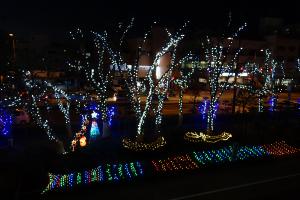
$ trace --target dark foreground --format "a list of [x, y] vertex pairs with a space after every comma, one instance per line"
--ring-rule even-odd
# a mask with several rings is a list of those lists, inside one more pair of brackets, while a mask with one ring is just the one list
[[[101, 141], [81, 152], [65, 156], [56, 155], [52, 147], [39, 131], [31, 127], [15, 129], [15, 147], [11, 149], [0, 149], [0, 159], [0, 190], [2, 195], [1, 199], [122, 199], [256, 199], [288, 199], [299, 196], [300, 170], [300, 159], [299, 154], [291, 157], [287, 157], [277, 160], [271, 159], [247, 161], [223, 164], [218, 166], [212, 166], [194, 171], [184, 172], [160, 176], [140, 178], [131, 182], [126, 182], [106, 184], [95, 184], [88, 186], [79, 187], [69, 191], [50, 192], [40, 196], [40, 193], [48, 183], [47, 172], [65, 173], [71, 170], [76, 170], [84, 168], [92, 168], [103, 162], [126, 160], [141, 160], [159, 158], [197, 150], [214, 148], [227, 144], [208, 145], [190, 144], [182, 140], [184, 132], [194, 130], [203, 130], [203, 123], [198, 123], [200, 116], [185, 116], [183, 126], [177, 126], [177, 117], [166, 118], [162, 133], [167, 138], [168, 144], [162, 151], [146, 154], [137, 154], [124, 150], [120, 145], [121, 138], [132, 134], [133, 121], [122, 119], [113, 128], [113, 137], [105, 141]], [[283, 139], [293, 146], [300, 148], [299, 119], [298, 113], [278, 113], [274, 114], [226, 116], [217, 117], [217, 123], [220, 130], [230, 131], [234, 136], [234, 141], [243, 144], [264, 144]]]
[[148, 199], [172, 199], [176, 200], [185, 199], [271, 199], [298, 199], [300, 194], [299, 188], [300, 180], [300, 158], [283, 159], [283, 160], [248, 163], [242, 163], [228, 166], [224, 166], [208, 169], [204, 169], [200, 172], [178, 175], [171, 177], [166, 177], [158, 179], [150, 179], [137, 181], [129, 184], [103, 185], [96, 185], [91, 187], [78, 189], [71, 192], [59, 193], [53, 193], [43, 196], [43, 199], [51, 200], [58, 199]]

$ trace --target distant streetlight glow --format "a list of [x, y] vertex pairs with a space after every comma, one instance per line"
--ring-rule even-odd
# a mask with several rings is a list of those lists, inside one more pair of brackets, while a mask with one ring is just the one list
[[[220, 75], [226, 77], [231, 76], [231, 77], [235, 76], [235, 73], [231, 73], [225, 72]], [[243, 73], [239, 73], [238, 76], [241, 77], [247, 77], [248, 75], [248, 73], [246, 72], [241, 72]]]

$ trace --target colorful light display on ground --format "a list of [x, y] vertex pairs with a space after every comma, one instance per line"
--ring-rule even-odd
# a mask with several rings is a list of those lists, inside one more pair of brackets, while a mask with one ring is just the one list
[[298, 149], [289, 145], [284, 141], [278, 141], [276, 142], [271, 144], [263, 145], [262, 148], [266, 150], [270, 155], [275, 156], [284, 156], [293, 154], [298, 153], [300, 152], [300, 149]]
[[124, 138], [122, 141], [123, 146], [128, 149], [135, 151], [147, 151], [151, 150], [152, 151], [162, 147], [167, 144], [164, 138], [165, 137], [160, 136], [153, 142], [149, 143], [132, 140], [128, 138]]
[[217, 165], [225, 163], [255, 159], [260, 159], [270, 157], [278, 158], [279, 157], [292, 155], [300, 153], [300, 149], [291, 146], [282, 140], [271, 144], [259, 145], [238, 145], [237, 143], [217, 149], [199, 151], [175, 156], [167, 157], [166, 159], [150, 160], [132, 162], [103, 164], [95, 168], [78, 172], [74, 172], [65, 174], [57, 174], [49, 173], [49, 183], [43, 192], [44, 193], [48, 191], [70, 188], [75, 186], [86, 185], [93, 183], [102, 183], [119, 182], [123, 180], [132, 180], [135, 178], [145, 176], [151, 176], [156, 174], [173, 173], [177, 173], [186, 171], [195, 170], [212, 165]]
[[225, 132], [224, 132], [219, 135], [213, 135], [205, 134], [201, 132], [200, 133], [194, 132], [188, 132], [184, 135], [184, 139], [190, 142], [198, 142], [215, 143], [221, 141], [226, 141], [232, 137], [232, 134]]
[[198, 166], [193, 160], [190, 156], [191, 155], [185, 154], [187, 155], [183, 155], [169, 158], [162, 160], [155, 160], [151, 161], [151, 162], [154, 167], [156, 171], [160, 172], [173, 171], [186, 170], [197, 169], [198, 167]]
[[123, 180], [130, 180], [137, 177], [143, 176], [144, 173], [142, 164], [139, 162], [130, 162], [128, 163], [122, 163], [104, 164], [92, 169], [79, 172], [74, 172], [66, 174], [57, 174], [49, 173], [49, 183], [43, 192], [44, 193], [48, 191], [56, 189], [60, 189], [71, 188], [78, 185], [85, 185], [93, 183], [116, 182]]

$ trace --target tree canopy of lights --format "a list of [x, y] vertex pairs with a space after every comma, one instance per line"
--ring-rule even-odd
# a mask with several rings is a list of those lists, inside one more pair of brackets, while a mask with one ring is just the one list
[[[70, 67], [83, 72], [88, 83], [96, 92], [98, 98], [100, 111], [101, 111], [101, 117], [103, 124], [103, 137], [110, 136], [110, 132], [108, 128], [109, 124], [108, 109], [107, 99], [109, 94], [108, 88], [112, 78], [111, 77], [110, 63], [106, 62], [108, 60], [105, 55], [107, 54], [104, 47], [101, 42], [101, 39], [97, 36], [100, 34], [92, 31], [88, 34], [84, 34], [79, 28], [75, 32], [71, 32], [72, 39], [77, 39], [81, 46], [85, 46], [82, 44], [91, 43], [92, 48], [88, 49], [84, 47], [80, 49], [78, 59], [68, 63]], [[92, 41], [88, 40], [92, 37]]]
[[[240, 32], [247, 26], [246, 22], [244, 25], [239, 28], [236, 32], [228, 37], [222, 37], [221, 39], [209, 38], [207, 35], [206, 41], [202, 43], [205, 55], [206, 71], [209, 89], [210, 98], [210, 102], [207, 115], [207, 121], [206, 134], [201, 133], [190, 132], [186, 133], [184, 137], [187, 140], [195, 142], [205, 141], [206, 142], [214, 142], [223, 140], [227, 140], [233, 136], [230, 133], [224, 132], [218, 135], [214, 130], [215, 123], [216, 109], [218, 105], [219, 100], [225, 90], [230, 86], [229, 79], [230, 75], [221, 81], [220, 79], [223, 73], [227, 73], [230, 74], [234, 72], [238, 64], [238, 57], [243, 48], [239, 47], [236, 51], [232, 47], [233, 41], [238, 39]], [[232, 51], [235, 51], [233, 54]]]
[[225, 38], [221, 41], [213, 41], [207, 37], [206, 43], [203, 46], [205, 50], [205, 61], [207, 64], [207, 76], [209, 88], [210, 96], [210, 103], [208, 111], [207, 122], [207, 134], [213, 134], [214, 128], [215, 123], [214, 122], [215, 106], [218, 102], [223, 93], [229, 84], [228, 80], [229, 76], [227, 77], [225, 81], [220, 82], [219, 80], [223, 73], [232, 73], [237, 66], [238, 60], [238, 56], [242, 50], [241, 46], [233, 55], [228, 53], [231, 49], [232, 45], [234, 39], [238, 37], [240, 32], [245, 28], [246, 24], [240, 27], [237, 32], [233, 34], [230, 38], [233, 38], [228, 42]]
[[[59, 110], [63, 113], [65, 121], [66, 129], [67, 127], [68, 138], [70, 139], [72, 135], [71, 121], [70, 118], [70, 98], [68, 94], [64, 91], [63, 90], [58, 88], [54, 85], [46, 81], [45, 80], [44, 84], [48, 86], [46, 87], [50, 87], [52, 91], [53, 92], [57, 102]], [[63, 97], [65, 101], [62, 100]]]
[[[173, 72], [177, 45], [184, 38], [183, 30], [187, 24], [184, 24], [182, 28], [180, 28], [178, 32], [172, 34], [166, 29], [168, 36], [167, 42], [153, 58], [153, 62], [148, 71], [144, 83], [147, 90], [146, 99], [144, 107], [142, 107], [141, 99], [140, 84], [138, 76], [139, 64], [139, 58], [140, 54], [143, 50], [144, 45], [150, 32], [145, 33], [143, 41], [138, 47], [138, 57], [130, 69], [127, 67], [126, 71], [129, 77], [125, 79], [125, 82], [129, 92], [129, 97], [136, 119], [137, 124], [136, 131], [136, 137], [134, 140], [126, 139], [123, 140], [123, 146], [135, 150], [155, 149], [166, 143], [165, 142], [164, 138], [160, 137], [153, 144], [144, 144], [144, 128], [145, 122], [152, 108], [155, 114], [155, 124], [157, 128], [160, 126], [162, 118], [162, 110], [164, 102], [169, 86], [172, 73]], [[124, 64], [120, 49], [114, 50], [108, 40], [108, 33], [104, 32], [103, 34], [97, 34], [108, 52], [113, 66], [117, 66], [120, 73], [122, 73], [120, 66]], [[159, 59], [166, 54], [170, 54], [171, 59], [168, 70], [157, 80], [155, 77]], [[133, 25], [133, 19], [126, 28], [120, 40], [120, 46], [121, 46], [124, 36]], [[157, 95], [158, 101], [155, 108], [153, 106], [153, 99], [154, 95]]]
[[[247, 64], [246, 67], [248, 71], [253, 78], [253, 83], [248, 89], [250, 89], [252, 93], [257, 95], [258, 99], [258, 112], [263, 112], [264, 108], [264, 104], [263, 100], [265, 96], [271, 95], [270, 99], [271, 103], [270, 107], [272, 112], [275, 108], [278, 97], [278, 92], [280, 92], [280, 88], [276, 87], [275, 80], [279, 77], [280, 73], [282, 77], [285, 78], [285, 74], [283, 68], [284, 62], [280, 62], [275, 60], [272, 56], [272, 52], [269, 49], [265, 50], [265, 60], [263, 66], [259, 66], [258, 64], [254, 63]], [[254, 83], [255, 81], [256, 83], [255, 85]]]
[[[179, 88], [179, 120], [182, 120], [183, 106], [183, 96], [184, 90], [188, 88], [190, 81], [191, 78], [198, 63], [199, 63], [199, 59], [196, 58], [194, 54], [189, 53], [188, 55], [183, 58], [179, 61], [178, 68], [180, 75], [174, 82]], [[189, 69], [187, 69], [185, 68], [186, 64], [191, 64], [191, 68]]]
[[27, 111], [30, 113], [31, 117], [35, 120], [36, 124], [44, 130], [47, 134], [50, 140], [58, 140], [54, 134], [52, 129], [49, 124], [48, 120], [44, 118], [38, 105], [41, 101], [40, 99], [44, 94], [45, 96], [46, 92], [42, 84], [37, 84], [33, 78], [32, 77], [30, 71], [25, 71], [27, 72], [23, 72], [24, 79], [23, 80], [25, 84], [26, 90], [28, 93], [29, 98], [25, 99], [28, 101], [23, 101]]
[[52, 86], [50, 90], [49, 84], [41, 80], [35, 79], [29, 71], [22, 71], [22, 82], [24, 85], [25, 90], [25, 94], [19, 94], [19, 91], [14, 92], [16, 93], [17, 97], [14, 98], [10, 97], [5, 100], [6, 105], [15, 108], [22, 108], [30, 114], [31, 118], [36, 124], [38, 126], [48, 135], [49, 140], [54, 141], [59, 145], [59, 150], [61, 153], [65, 153], [65, 149], [61, 141], [55, 135], [53, 130], [50, 126], [50, 124], [45, 114], [41, 111], [40, 106], [44, 104], [47, 109], [47, 113], [49, 111], [48, 108], [49, 106], [44, 98], [53, 87]]
[[1, 107], [6, 108], [14, 108], [18, 106], [21, 102], [21, 99], [18, 92], [20, 92], [16, 89], [18, 89], [15, 84], [16, 84], [15, 78], [10, 77], [13, 75], [8, 75], [4, 78], [2, 79], [5, 79], [1, 81], [0, 86], [0, 103]]

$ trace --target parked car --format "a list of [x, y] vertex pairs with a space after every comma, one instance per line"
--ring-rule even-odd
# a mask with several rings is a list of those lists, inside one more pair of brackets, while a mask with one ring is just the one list
[[16, 124], [25, 124], [30, 122], [30, 118], [28, 114], [25, 110], [20, 109], [16, 109], [13, 113], [13, 123]]

